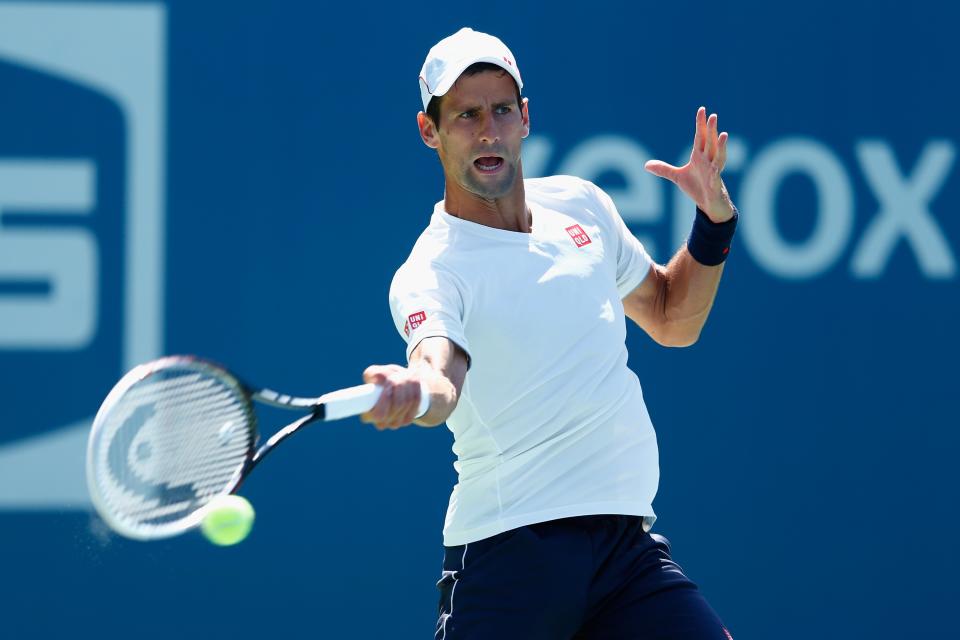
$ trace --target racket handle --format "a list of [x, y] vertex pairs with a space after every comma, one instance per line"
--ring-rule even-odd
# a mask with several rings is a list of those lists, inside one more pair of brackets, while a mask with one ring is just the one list
[[[336, 420], [365, 413], [374, 407], [382, 392], [382, 387], [372, 384], [366, 384], [343, 389], [326, 394], [318, 399], [325, 405], [324, 420]], [[421, 397], [416, 418], [423, 416], [429, 408], [430, 402], [430, 393], [425, 383], [421, 380]]]

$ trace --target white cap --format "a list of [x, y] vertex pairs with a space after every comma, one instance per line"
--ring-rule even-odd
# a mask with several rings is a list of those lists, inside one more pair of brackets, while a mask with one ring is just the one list
[[445, 95], [464, 71], [474, 63], [485, 62], [497, 65], [506, 70], [515, 80], [519, 89], [523, 87], [521, 77], [512, 53], [501, 40], [493, 36], [467, 28], [463, 28], [454, 34], [440, 41], [430, 49], [420, 73], [419, 81], [424, 111], [433, 97]]

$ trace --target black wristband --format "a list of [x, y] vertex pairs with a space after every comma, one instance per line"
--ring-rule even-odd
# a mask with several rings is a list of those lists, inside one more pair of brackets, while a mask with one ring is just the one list
[[696, 217], [687, 244], [688, 251], [697, 262], [706, 266], [717, 266], [726, 260], [739, 217], [737, 210], [734, 206], [734, 214], [731, 219], [722, 223], [715, 223], [697, 206]]

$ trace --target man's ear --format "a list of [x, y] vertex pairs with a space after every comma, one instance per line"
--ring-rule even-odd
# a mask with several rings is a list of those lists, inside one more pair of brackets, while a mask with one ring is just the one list
[[522, 138], [528, 138], [530, 131], [530, 121], [528, 103], [529, 105], [529, 99], [525, 97], [522, 98], [521, 111], [523, 129]]
[[433, 149], [439, 149], [440, 143], [437, 129], [433, 121], [425, 112], [421, 111], [417, 115], [418, 128], [422, 139], [425, 145]]

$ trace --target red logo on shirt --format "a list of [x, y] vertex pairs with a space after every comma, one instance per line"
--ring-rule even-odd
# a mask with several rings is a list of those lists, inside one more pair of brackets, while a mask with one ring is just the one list
[[407, 337], [409, 337], [411, 332], [417, 329], [426, 319], [426, 315], [424, 311], [419, 311], [410, 315], [409, 315], [404, 327], [404, 332]]
[[565, 228], [577, 247], [582, 247], [592, 242], [589, 237], [579, 224], [578, 224]]

